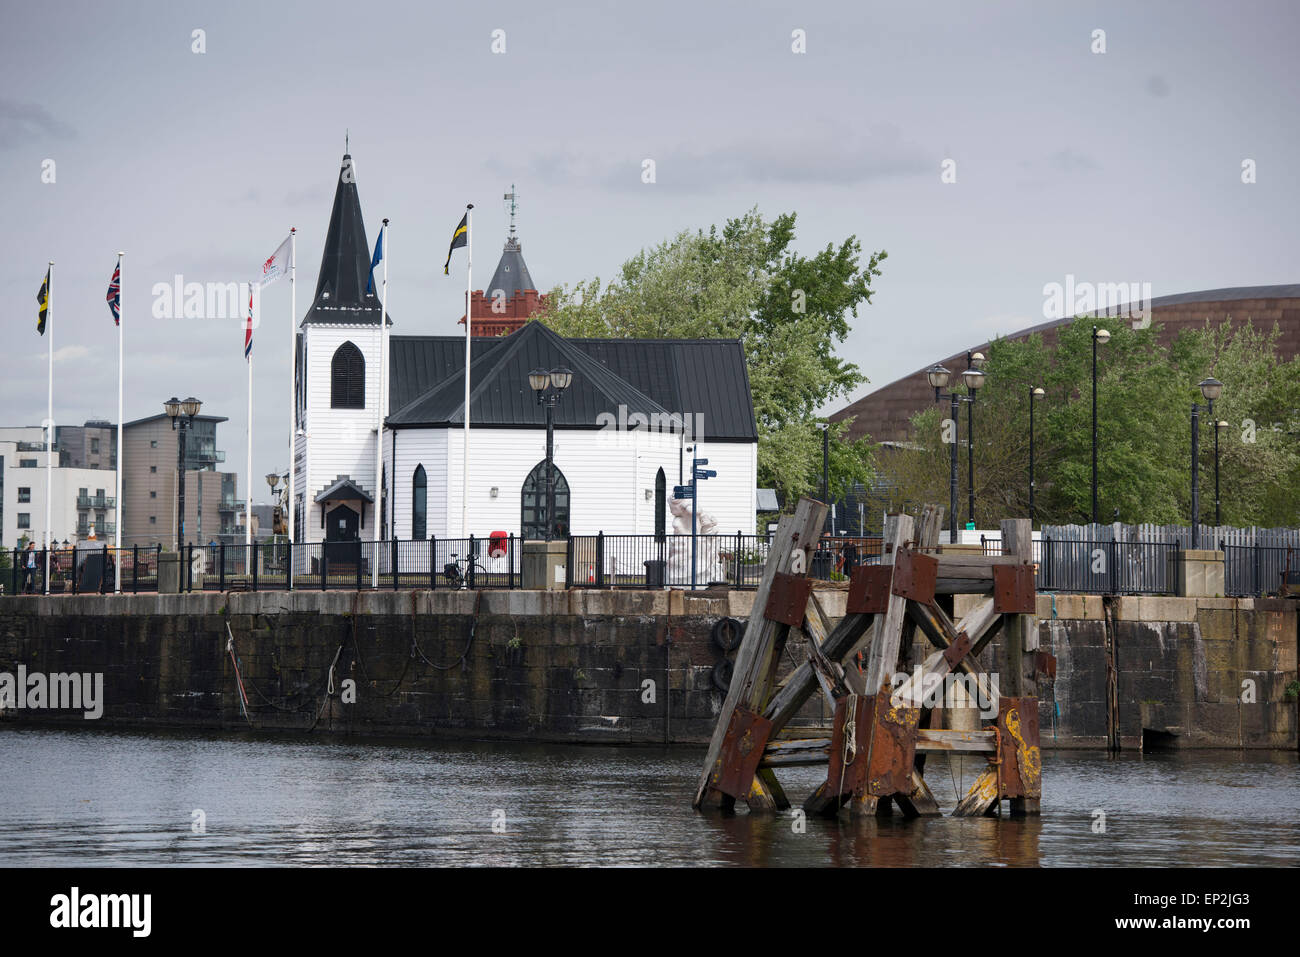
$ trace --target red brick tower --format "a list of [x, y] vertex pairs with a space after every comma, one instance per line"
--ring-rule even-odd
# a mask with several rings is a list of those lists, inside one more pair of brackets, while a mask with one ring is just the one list
[[489, 337], [506, 335], [520, 328], [530, 316], [540, 311], [544, 306], [546, 296], [538, 292], [522, 256], [522, 248], [517, 239], [515, 225], [516, 195], [513, 184], [510, 192], [505, 195], [510, 216], [510, 229], [501, 258], [486, 289], [476, 290], [471, 301], [472, 335], [478, 337]]

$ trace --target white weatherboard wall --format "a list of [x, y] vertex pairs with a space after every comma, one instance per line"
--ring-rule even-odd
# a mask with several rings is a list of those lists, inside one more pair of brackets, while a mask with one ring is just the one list
[[[649, 534], [654, 532], [654, 487], [658, 469], [664, 469], [668, 497], [678, 482], [680, 436], [640, 431], [621, 434], [607, 431], [556, 429], [554, 436], [555, 465], [569, 483], [571, 501], [570, 524], [572, 534]], [[545, 429], [480, 428], [471, 432], [469, 532], [482, 538], [494, 531], [520, 534], [522, 486], [529, 472], [545, 459]], [[423, 464], [427, 477], [428, 535], [460, 537], [463, 429], [399, 429], [396, 440], [396, 536], [409, 539], [412, 525], [412, 483], [416, 465]], [[753, 532], [756, 476], [756, 446], [752, 443], [719, 443], [703, 448], [718, 476], [701, 483], [704, 509], [712, 513], [726, 533]], [[689, 452], [684, 467], [689, 474]]]
[[[306, 481], [299, 472], [296, 489], [304, 495], [304, 542], [318, 542], [324, 538], [319, 504], [315, 502], [316, 495], [341, 475], [349, 475], [355, 484], [378, 501], [375, 462], [376, 421], [379, 386], [380, 326], [376, 325], [342, 325], [310, 324], [305, 327], [307, 361], [305, 429], [307, 433], [305, 461]], [[365, 360], [365, 409], [331, 409], [331, 362], [338, 348], [348, 340], [358, 347]], [[378, 520], [377, 512], [367, 505], [360, 536], [363, 541], [371, 538], [372, 522]]]

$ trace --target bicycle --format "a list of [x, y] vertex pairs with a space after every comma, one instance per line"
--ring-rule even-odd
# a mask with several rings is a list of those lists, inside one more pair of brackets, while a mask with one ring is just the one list
[[[451, 553], [452, 561], [445, 565], [443, 573], [445, 580], [450, 587], [463, 589], [469, 586], [467, 574], [472, 563], [472, 574], [479, 582], [486, 582], [487, 571], [482, 564], [478, 562], [478, 554], [472, 554], [463, 559], [458, 559], [458, 553]], [[463, 565], [465, 570], [461, 571]]]

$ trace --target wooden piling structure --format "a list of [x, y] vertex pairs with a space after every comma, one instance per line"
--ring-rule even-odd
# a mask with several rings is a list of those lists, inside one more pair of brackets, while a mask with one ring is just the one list
[[[824, 504], [803, 498], [793, 514], [781, 519], [738, 655], [734, 676], [715, 728], [693, 805], [729, 809], [743, 799], [752, 811], [775, 813], [791, 806], [775, 774], [782, 767], [825, 764], [828, 778], [802, 803], [807, 814], [887, 815], [895, 805], [908, 817], [942, 813], [924, 778], [925, 755], [936, 751], [984, 754], [990, 762], [952, 812], [956, 817], [997, 813], [1006, 799], [1012, 814], [1038, 814], [1041, 794], [1041, 759], [1038, 736], [1036, 597], [1029, 521], [1003, 521], [1003, 555], [944, 554], [939, 540], [944, 508], [926, 505], [919, 522], [904, 514], [888, 516], [880, 564], [854, 568], [844, 618], [833, 627], [805, 578], [827, 509]], [[952, 674], [962, 675], [995, 717], [975, 731], [930, 728], [935, 688]], [[791, 739], [782, 732], [809, 697], [821, 691], [834, 710], [831, 737]], [[801, 627], [809, 639], [806, 657], [778, 688], [774, 676], [791, 627]], [[935, 600], [940, 593], [988, 596], [956, 624]], [[934, 647], [909, 676], [896, 677], [918, 633]], [[977, 658], [1000, 630], [1003, 636], [996, 674], [985, 673]], [[867, 665], [860, 674], [852, 659], [865, 652]]]

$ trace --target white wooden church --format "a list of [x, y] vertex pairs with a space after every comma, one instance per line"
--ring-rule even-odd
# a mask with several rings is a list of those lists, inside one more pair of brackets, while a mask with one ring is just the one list
[[[556, 535], [671, 533], [673, 486], [689, 482], [693, 447], [718, 475], [700, 484], [700, 512], [713, 515], [720, 533], [755, 531], [757, 434], [742, 345], [738, 340], [565, 339], [534, 320], [508, 335], [472, 339], [470, 460], [465, 523], [462, 516], [465, 336], [395, 333], [399, 326], [390, 315], [387, 415], [380, 424], [380, 298], [367, 290], [370, 255], [351, 158], [344, 156], [313, 302], [298, 334], [294, 541], [371, 541], [377, 521], [383, 539], [482, 538], [501, 532], [529, 538], [543, 538], [548, 524]], [[530, 371], [570, 369], [573, 380], [554, 407], [555, 515], [545, 514], [546, 411], [527, 381]], [[513, 237], [488, 288], [516, 295], [511, 283], [529, 275]], [[375, 475], [375, 441], [382, 443], [382, 476]], [[429, 317], [427, 326], [451, 324]]]

